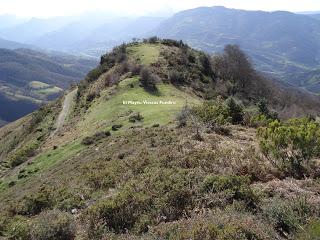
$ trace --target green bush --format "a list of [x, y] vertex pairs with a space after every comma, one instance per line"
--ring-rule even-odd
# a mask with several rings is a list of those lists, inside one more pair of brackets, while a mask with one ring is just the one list
[[150, 197], [142, 193], [138, 193], [133, 191], [133, 189], [126, 189], [114, 198], [110, 199], [99, 204], [90, 209], [88, 213], [90, 225], [93, 227], [96, 221], [102, 220], [107, 228], [112, 231], [116, 233], [126, 232], [126, 230], [131, 230], [144, 212], [148, 210], [148, 209], [151, 204]]
[[90, 145], [95, 143], [109, 136], [111, 136], [111, 133], [108, 131], [101, 131], [96, 133], [92, 136], [85, 137], [82, 141], [82, 144], [85, 145]]
[[258, 129], [258, 135], [260, 139], [260, 144], [262, 151], [272, 162], [275, 166], [284, 171], [291, 176], [301, 178], [311, 166], [311, 158], [319, 156], [320, 152], [320, 124], [311, 119], [305, 118], [301, 119], [293, 119], [287, 122], [274, 121], [266, 127], [262, 127]]
[[320, 220], [312, 220], [312, 221], [304, 226], [302, 230], [300, 230], [294, 239], [299, 240], [319, 240], [320, 238]]
[[134, 123], [138, 121], [138, 122], [143, 120], [145, 118], [139, 113], [135, 113], [130, 116], [129, 117], [129, 122], [130, 122]]
[[169, 80], [172, 84], [181, 85], [185, 82], [185, 77], [183, 73], [176, 70], [173, 70], [169, 72]]
[[34, 155], [36, 151], [39, 146], [39, 142], [37, 141], [35, 141], [25, 145], [21, 148], [13, 152], [13, 154], [8, 157], [8, 162], [11, 167], [15, 167], [21, 164]]
[[204, 123], [214, 123], [220, 125], [222, 125], [232, 121], [232, 119], [230, 116], [228, 107], [220, 100], [209, 102], [204, 102], [202, 105], [194, 107], [192, 110], [193, 114], [200, 118]]
[[33, 220], [30, 231], [31, 239], [38, 240], [70, 240], [75, 238], [75, 226], [73, 222], [71, 214], [66, 213], [56, 210], [51, 211], [43, 212]]
[[117, 195], [100, 203], [86, 211], [86, 216], [89, 220], [89, 224], [93, 230], [94, 223], [102, 220], [108, 230], [118, 233], [122, 233], [128, 231], [134, 231], [139, 233], [147, 231], [147, 225], [152, 225], [160, 218], [166, 221], [172, 221], [178, 219], [192, 209], [196, 195], [193, 185], [196, 185], [198, 181], [189, 171], [176, 169], [156, 169], [149, 169], [139, 177], [126, 183], [125, 185]]
[[31, 222], [28, 218], [21, 216], [17, 215], [8, 221], [10, 222], [5, 226], [5, 231], [7, 236], [8, 234], [8, 239], [19, 239], [23, 240], [26, 239], [30, 239], [30, 235], [29, 234], [30, 230]]
[[232, 175], [228, 176], [210, 175], [205, 178], [203, 186], [203, 191], [210, 193], [219, 193], [223, 192], [227, 194], [228, 199], [231, 203], [235, 200], [243, 201], [250, 207], [255, 208], [258, 201], [258, 197], [253, 191], [250, 187], [250, 178], [247, 176], [234, 176]]
[[269, 110], [267, 101], [265, 99], [261, 99], [258, 103], [258, 108], [259, 112], [263, 115], [268, 119], [270, 119], [274, 120], [278, 119], [278, 113], [273, 111]]
[[299, 198], [288, 200], [281, 200], [276, 198], [272, 200], [266, 204], [262, 206], [262, 212], [265, 219], [271, 223], [278, 232], [285, 236], [288, 236], [288, 234], [294, 234], [300, 227], [302, 225], [306, 224], [309, 218], [314, 216], [315, 211], [314, 207], [307, 202], [305, 198]]
[[243, 107], [232, 98], [229, 98], [226, 102], [227, 108], [228, 106], [229, 115], [233, 124], [238, 124], [243, 122], [243, 115], [244, 117]]
[[53, 206], [53, 200], [50, 189], [46, 187], [43, 187], [37, 192], [29, 195], [23, 198], [22, 203], [22, 205], [18, 207], [18, 213], [25, 215], [36, 215], [40, 213], [40, 212]]

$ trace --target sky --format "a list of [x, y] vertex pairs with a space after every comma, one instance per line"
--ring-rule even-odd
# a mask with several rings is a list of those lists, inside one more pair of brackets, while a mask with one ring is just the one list
[[231, 8], [254, 10], [263, 10], [267, 11], [284, 10], [295, 12], [306, 11], [320, 11], [320, 0], [0, 0], [0, 14], [11, 14], [23, 17], [37, 17], [46, 18], [56, 16], [63, 16], [78, 15], [85, 12], [90, 12], [98, 10], [111, 12], [123, 15], [150, 15], [155, 14], [160, 15], [165, 13], [172, 12], [203, 6], [223, 6]]

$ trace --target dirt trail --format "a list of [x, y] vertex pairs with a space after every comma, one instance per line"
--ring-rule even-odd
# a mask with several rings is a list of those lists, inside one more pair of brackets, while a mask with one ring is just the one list
[[62, 109], [55, 124], [55, 131], [51, 134], [53, 135], [60, 130], [63, 126], [65, 122], [66, 118], [70, 111], [71, 104], [77, 92], [77, 88], [70, 92], [65, 96], [63, 104]]

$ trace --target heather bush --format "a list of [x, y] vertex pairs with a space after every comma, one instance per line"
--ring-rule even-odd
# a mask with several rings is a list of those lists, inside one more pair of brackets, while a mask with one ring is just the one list
[[85, 145], [90, 145], [95, 143], [111, 135], [112, 134], [108, 131], [101, 131], [96, 133], [92, 136], [85, 137], [82, 141], [82, 144]]
[[48, 211], [42, 213], [33, 220], [30, 230], [30, 235], [31, 239], [38, 240], [71, 240], [75, 238], [75, 234], [76, 232], [74, 223], [71, 215], [67, 213], [56, 210]]

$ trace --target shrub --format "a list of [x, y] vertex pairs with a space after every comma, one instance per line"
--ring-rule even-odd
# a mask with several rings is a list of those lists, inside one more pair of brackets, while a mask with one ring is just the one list
[[25, 145], [21, 148], [13, 152], [8, 158], [9, 165], [12, 167], [15, 167], [21, 164], [27, 160], [29, 158], [35, 155], [36, 151], [39, 146], [39, 142], [37, 141], [35, 141]]
[[94, 227], [94, 223], [102, 221], [108, 229], [116, 233], [122, 233], [128, 231], [145, 232], [150, 224], [155, 223], [161, 219], [168, 221], [176, 220], [188, 212], [193, 206], [194, 200], [196, 196], [194, 188], [198, 181], [196, 177], [190, 172], [186, 170], [174, 169], [161, 169], [153, 168], [148, 170], [140, 176], [126, 183], [117, 195], [100, 203], [86, 211], [86, 217], [92, 230]]
[[122, 192], [114, 198], [103, 202], [97, 205], [90, 209], [88, 213], [90, 225], [94, 226], [98, 219], [103, 221], [109, 230], [113, 231], [117, 233], [125, 232], [127, 230], [131, 230], [140, 217], [148, 207], [150, 204], [150, 200], [146, 195], [137, 193], [134, 191], [128, 189]]
[[313, 207], [307, 202], [305, 198], [299, 198], [287, 200], [284, 201], [276, 198], [272, 200], [266, 204], [262, 206], [262, 211], [264, 218], [270, 222], [274, 226], [276, 230], [284, 236], [289, 236], [287, 235], [292, 234], [300, 228], [300, 226], [306, 224], [308, 219], [314, 215], [313, 211], [314, 211]]
[[176, 118], [177, 122], [177, 127], [185, 127], [187, 124], [188, 119], [190, 115], [191, 110], [188, 106], [184, 106], [180, 112], [178, 114]]
[[212, 101], [208, 102], [204, 102], [202, 105], [194, 107], [192, 110], [193, 114], [194, 114], [201, 119], [204, 123], [222, 125], [232, 121], [230, 120], [232, 120], [229, 114], [229, 109], [222, 101], [218, 100], [214, 102]]
[[38, 240], [70, 240], [75, 238], [75, 232], [76, 234], [75, 226], [73, 223], [72, 217], [70, 214], [66, 213], [56, 210], [51, 211], [43, 212], [33, 220], [30, 233], [31, 239]]
[[95, 92], [92, 92], [88, 94], [86, 98], [87, 103], [88, 102], [92, 102], [96, 97], [99, 97], [99, 93]]
[[42, 187], [39, 191], [33, 194], [29, 195], [25, 197], [24, 198], [22, 202], [22, 206], [19, 206], [18, 213], [26, 215], [36, 215], [40, 213], [40, 212], [53, 206], [53, 200], [51, 194], [51, 190], [46, 187]]
[[263, 223], [260, 219], [246, 213], [242, 213], [232, 210], [234, 211], [214, 211], [208, 214], [199, 214], [187, 219], [182, 219], [178, 221], [172, 222], [161, 223], [152, 229], [152, 235], [157, 239], [167, 239], [184, 240], [188, 239], [197, 240], [227, 240], [231, 239], [244, 240], [256, 240], [279, 239], [279, 237], [268, 224]]
[[158, 80], [157, 76], [152, 73], [148, 68], [143, 68], [140, 73], [140, 82], [143, 88], [150, 91], [156, 91], [156, 83]]
[[108, 87], [118, 84], [120, 80], [120, 75], [118, 73], [114, 72], [110, 72], [106, 75], [105, 82], [105, 86], [109, 86]]
[[111, 135], [112, 134], [108, 131], [101, 131], [96, 133], [92, 136], [85, 137], [82, 141], [82, 144], [85, 145], [89, 145], [94, 144], [94, 143], [99, 141]]
[[16, 215], [18, 216], [15, 216], [7, 222], [6, 227], [5, 225], [4, 229], [10, 237], [8, 238], [11, 239], [30, 239], [30, 233], [29, 235], [30, 230], [30, 226], [31, 224], [29, 219], [23, 216], [22, 216]]
[[278, 119], [278, 113], [273, 111], [270, 111], [268, 107], [268, 104], [266, 99], [261, 99], [258, 103], [258, 108], [260, 113], [266, 117], [267, 119], [271, 119], [275, 120]]
[[160, 40], [157, 36], [153, 36], [149, 38], [144, 40], [145, 42], [153, 44], [158, 43]]
[[179, 41], [170, 39], [163, 39], [161, 43], [168, 46], [180, 47], [186, 44], [183, 43], [183, 41]]
[[212, 64], [211, 63], [210, 58], [209, 56], [205, 54], [201, 54], [200, 57], [200, 62], [203, 70], [202, 70], [204, 74], [208, 76], [212, 76], [213, 74]]
[[228, 176], [224, 176], [210, 175], [205, 178], [203, 185], [203, 191], [210, 193], [219, 193], [223, 192], [227, 193], [229, 200], [231, 203], [235, 200], [240, 200], [245, 202], [247, 206], [255, 208], [258, 200], [258, 198], [250, 187], [250, 178], [247, 176], [234, 176], [232, 175]]
[[232, 98], [229, 98], [226, 102], [227, 108], [228, 106], [229, 116], [230, 116], [232, 120], [231, 120], [233, 124], [238, 124], [243, 122], [243, 115], [244, 115], [243, 111], [243, 107], [239, 104]]
[[303, 230], [300, 230], [295, 238], [297, 240], [314, 240], [319, 239], [320, 233], [320, 220], [312, 220], [312, 221], [304, 226], [303, 225]]
[[89, 82], [89, 83], [94, 81], [98, 79], [100, 76], [105, 70], [100, 66], [94, 69], [89, 72], [86, 78], [86, 81]]
[[294, 119], [284, 122], [274, 121], [266, 127], [262, 127], [258, 129], [258, 135], [260, 139], [260, 144], [262, 151], [271, 161], [277, 168], [294, 177], [301, 178], [305, 174], [307, 169], [312, 165], [310, 161], [312, 157], [320, 156], [320, 124], [311, 119], [304, 118], [302, 119]]
[[138, 122], [143, 120], [145, 118], [139, 113], [134, 113], [136, 114], [132, 114], [129, 118], [129, 122], [135, 123], [137, 120]]
[[118, 131], [121, 127], [122, 129], [122, 124], [117, 124], [112, 126], [112, 131]]
[[48, 114], [52, 111], [49, 105], [45, 105], [47, 106], [41, 106], [36, 112], [32, 113], [32, 117], [29, 123], [29, 124], [28, 128], [29, 132], [33, 131], [35, 127], [38, 127], [38, 124], [42, 122]]
[[169, 80], [172, 84], [179, 85], [183, 84], [185, 81], [185, 79], [184, 74], [178, 71], [174, 70], [173, 70], [169, 72]]

